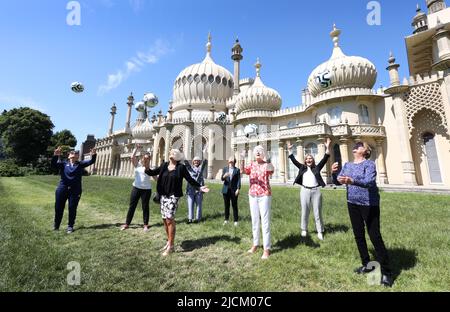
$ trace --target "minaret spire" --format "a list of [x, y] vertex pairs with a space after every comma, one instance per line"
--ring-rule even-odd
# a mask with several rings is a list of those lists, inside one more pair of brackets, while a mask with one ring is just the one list
[[342, 32], [341, 30], [336, 27], [336, 24], [333, 24], [333, 29], [330, 34], [330, 36], [332, 39], [334, 47], [333, 52], [331, 59], [342, 57], [346, 56], [345, 55], [341, 49], [340, 46], [339, 42], [340, 38], [339, 38]]

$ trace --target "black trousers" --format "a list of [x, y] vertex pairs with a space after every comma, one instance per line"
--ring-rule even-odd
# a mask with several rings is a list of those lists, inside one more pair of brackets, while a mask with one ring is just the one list
[[233, 209], [233, 212], [234, 222], [238, 222], [239, 217], [238, 216], [238, 196], [236, 196], [234, 192], [230, 189], [228, 189], [228, 193], [223, 195], [225, 206], [225, 220], [229, 221], [230, 213], [230, 201]]
[[148, 225], [149, 223], [149, 203], [151, 196], [151, 190], [145, 190], [134, 187], [133, 188], [131, 192], [129, 209], [127, 215], [126, 220], [126, 224], [129, 225], [131, 224], [139, 199], [141, 199], [142, 208], [143, 212], [143, 217], [144, 225]]
[[387, 251], [380, 232], [380, 206], [361, 206], [348, 203], [348, 209], [356, 243], [358, 248], [362, 263], [362, 265], [367, 265], [370, 261], [365, 235], [365, 226], [367, 226], [369, 237], [375, 249], [377, 262], [380, 262], [382, 274], [390, 274], [391, 270], [389, 264], [389, 259]]
[[77, 207], [79, 203], [81, 196], [81, 190], [77, 188], [72, 188], [65, 186], [58, 186], [55, 192], [55, 207], [54, 228], [59, 229], [63, 216], [66, 203], [68, 201], [69, 218], [68, 225], [69, 227], [73, 227], [75, 223], [77, 211]]

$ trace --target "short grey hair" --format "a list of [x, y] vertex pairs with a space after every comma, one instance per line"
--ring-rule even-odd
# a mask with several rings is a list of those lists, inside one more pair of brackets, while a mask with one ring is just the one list
[[256, 157], [256, 155], [259, 151], [260, 156], [265, 159], [266, 157], [266, 151], [264, 147], [260, 145], [259, 145], [255, 147], [253, 151], [253, 156]]

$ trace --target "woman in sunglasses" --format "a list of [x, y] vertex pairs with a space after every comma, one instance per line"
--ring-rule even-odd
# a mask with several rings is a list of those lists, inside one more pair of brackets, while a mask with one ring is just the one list
[[376, 182], [376, 167], [374, 162], [370, 160], [371, 152], [370, 146], [364, 142], [357, 142], [353, 149], [354, 161], [345, 164], [339, 174], [339, 164], [335, 163], [332, 167], [334, 184], [339, 185], [346, 185], [347, 193], [348, 210], [356, 242], [363, 265], [354, 271], [359, 274], [370, 273], [373, 269], [368, 267], [370, 260], [365, 235], [365, 228], [366, 226], [371, 241], [374, 246], [377, 260], [381, 266], [382, 277], [381, 282], [384, 286], [391, 287], [393, 283], [389, 266], [389, 260], [387, 251], [380, 232], [380, 197], [378, 188]]

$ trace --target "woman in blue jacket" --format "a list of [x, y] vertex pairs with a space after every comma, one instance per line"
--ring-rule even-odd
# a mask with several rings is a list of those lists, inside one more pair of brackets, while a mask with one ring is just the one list
[[63, 217], [66, 201], [68, 201], [69, 217], [67, 232], [69, 234], [73, 232], [77, 212], [77, 208], [82, 192], [82, 178], [85, 168], [95, 163], [97, 155], [95, 149], [91, 149], [91, 159], [87, 161], [79, 161], [79, 151], [70, 151], [68, 157], [68, 161], [61, 160], [61, 149], [59, 146], [55, 151], [51, 163], [53, 168], [59, 169], [61, 179], [55, 193], [55, 207], [54, 230], [59, 230], [60, 225]]

